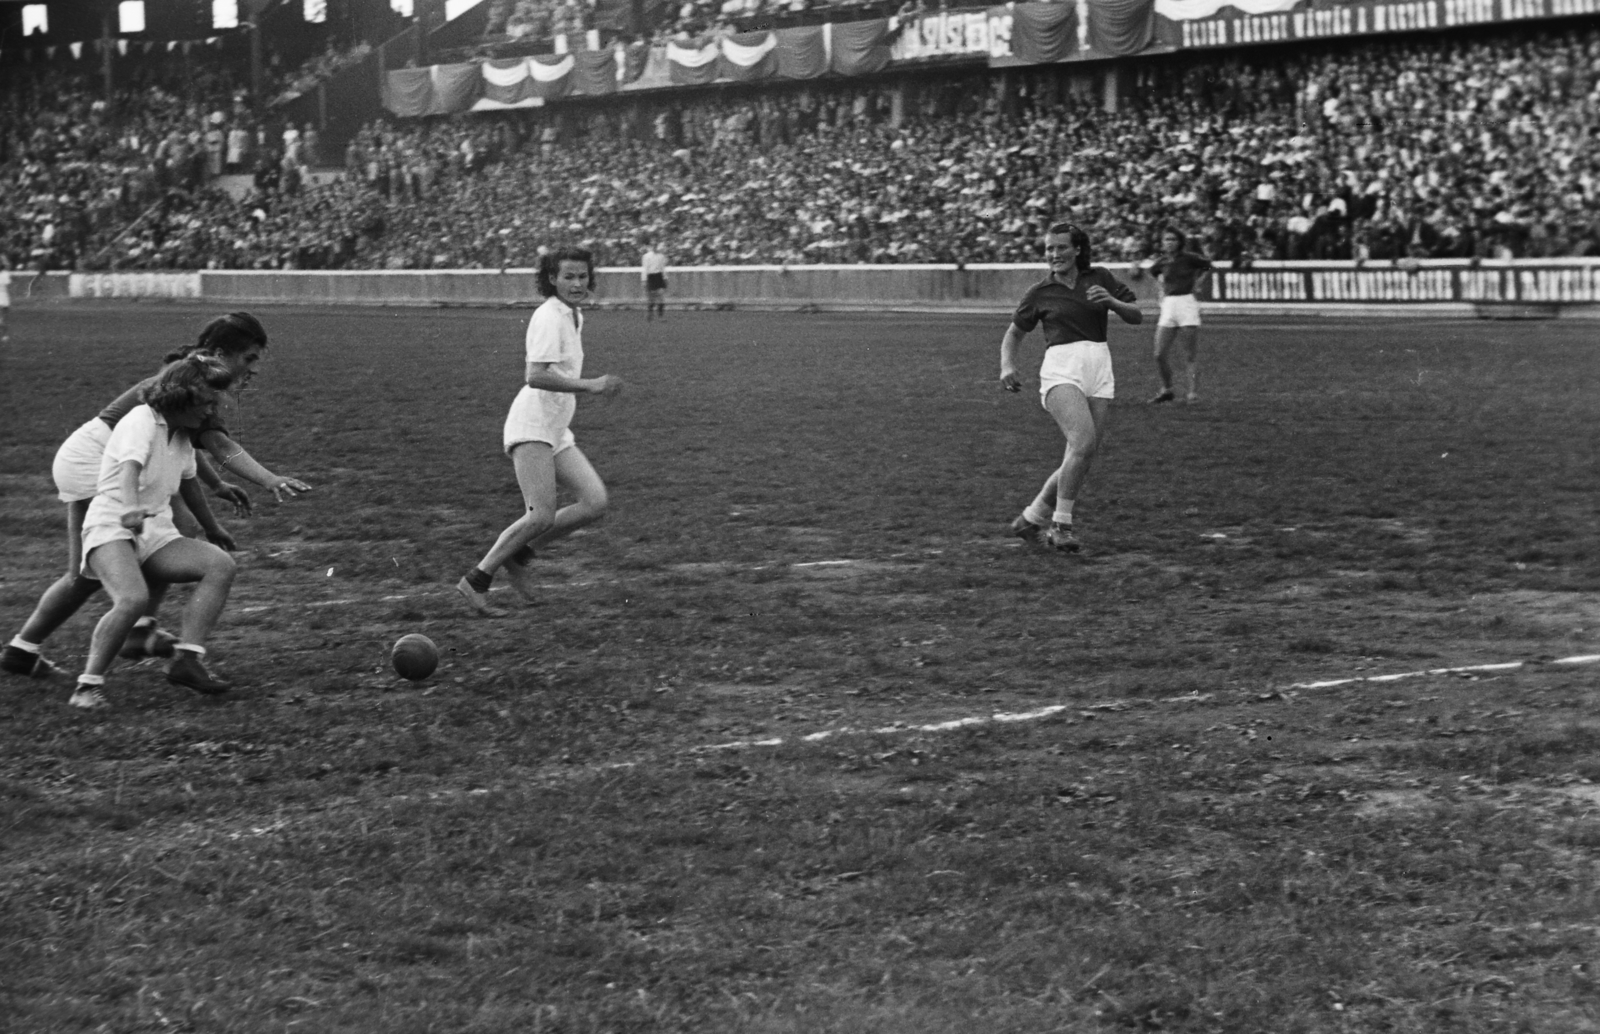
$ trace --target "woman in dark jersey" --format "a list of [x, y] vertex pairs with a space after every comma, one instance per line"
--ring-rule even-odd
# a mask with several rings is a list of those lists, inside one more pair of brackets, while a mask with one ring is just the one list
[[[141, 380], [110, 403], [97, 416], [78, 428], [58, 450], [52, 470], [59, 497], [66, 505], [69, 554], [67, 572], [45, 591], [34, 611], [17, 636], [0, 651], [0, 672], [41, 678], [53, 675], [58, 668], [40, 654], [42, 643], [101, 587], [99, 581], [82, 574], [82, 534], [84, 519], [97, 490], [102, 455], [113, 430], [122, 417], [142, 403], [144, 393], [157, 377]], [[216, 357], [228, 368], [236, 392], [249, 381], [268, 341], [260, 321], [247, 312], [235, 312], [210, 320], [195, 343], [168, 355], [165, 362], [198, 355]], [[187, 432], [194, 444], [210, 454], [221, 467], [272, 491], [278, 499], [311, 489], [306, 483], [269, 472], [230, 437], [224, 419], [214, 414]], [[156, 628], [154, 615], [166, 586], [151, 586], [149, 607], [130, 635], [124, 656], [170, 655], [177, 638]], [[233, 540], [212, 516], [203, 494], [190, 481], [180, 495], [209, 540], [226, 549], [234, 548]], [[197, 463], [200, 481], [243, 515], [250, 511], [250, 498], [243, 490], [222, 480], [202, 456]]]
[[1081, 548], [1073, 526], [1074, 504], [1101, 440], [1115, 386], [1107, 335], [1108, 312], [1115, 312], [1125, 323], [1138, 324], [1144, 321], [1133, 292], [1104, 268], [1090, 265], [1090, 240], [1085, 232], [1071, 223], [1060, 223], [1050, 226], [1043, 249], [1052, 274], [1028, 290], [1016, 310], [1001, 344], [1001, 384], [1007, 391], [1020, 392], [1022, 382], [1016, 366], [1018, 346], [1024, 336], [1042, 323], [1047, 346], [1040, 370], [1041, 405], [1053, 416], [1066, 441], [1063, 460], [1022, 514], [1013, 521], [1011, 532], [1029, 541], [1040, 541], [1058, 551], [1076, 552]]
[[1154, 356], [1162, 387], [1151, 403], [1162, 403], [1174, 401], [1173, 379], [1168, 354], [1175, 342], [1183, 344], [1187, 361], [1188, 386], [1185, 401], [1191, 403], [1197, 400], [1198, 371], [1197, 366], [1198, 332], [1201, 322], [1199, 305], [1195, 293], [1197, 287], [1212, 270], [1212, 262], [1186, 249], [1186, 238], [1180, 231], [1170, 228], [1162, 234], [1163, 256], [1150, 266], [1152, 274], [1161, 277], [1163, 297], [1154, 342]]

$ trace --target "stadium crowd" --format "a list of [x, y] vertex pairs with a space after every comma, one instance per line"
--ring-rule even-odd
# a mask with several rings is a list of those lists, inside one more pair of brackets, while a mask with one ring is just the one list
[[[925, 0], [711, 0], [661, 0], [643, 5], [650, 27], [638, 34], [602, 32], [601, 43], [607, 46], [615, 39], [661, 43], [671, 40], [700, 39], [736, 33], [856, 17], [908, 14], [925, 9]], [[488, 43], [508, 41], [548, 42], [559, 36], [575, 36], [597, 27], [601, 20], [594, 0], [490, 0], [483, 39]]]
[[[207, 189], [185, 125], [199, 112], [153, 99], [133, 128], [96, 121], [87, 90], [60, 89], [59, 99], [0, 126], [0, 246], [13, 265], [89, 268], [413, 268], [531, 266], [548, 242], [579, 239], [597, 248], [602, 262], [633, 263], [642, 237], [665, 243], [674, 263], [1034, 262], [1041, 227], [1064, 215], [1093, 228], [1099, 259], [1132, 259], [1154, 254], [1165, 226], [1183, 227], [1206, 253], [1222, 260], [1600, 255], [1600, 143], [1593, 114], [1600, 106], [1600, 29], [1581, 27], [1495, 35], [1445, 36], [1141, 63], [1124, 110], [1109, 114], [1054, 67], [936, 78], [624, 98], [561, 108], [370, 124], [345, 148], [343, 180], [316, 189], [272, 173], [282, 159], [258, 162], [257, 192], [240, 200]], [[280, 155], [274, 134], [264, 134], [266, 156]]]

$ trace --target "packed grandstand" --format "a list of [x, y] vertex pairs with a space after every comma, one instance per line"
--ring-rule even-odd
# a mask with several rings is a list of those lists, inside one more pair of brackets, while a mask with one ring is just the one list
[[[664, 244], [674, 264], [965, 263], [1035, 261], [1042, 226], [1064, 216], [1093, 228], [1098, 259], [1138, 259], [1154, 253], [1166, 226], [1186, 229], [1209, 256], [1231, 260], [1600, 256], [1600, 30], [1590, 18], [1518, 25], [1151, 54], [1118, 60], [1114, 97], [1093, 63], [928, 66], [853, 77], [663, 88], [498, 110], [373, 119], [339, 140], [278, 105], [253, 103], [236, 63], [203, 47], [121, 54], [109, 97], [101, 67], [65, 51], [24, 61], [0, 49], [0, 255], [10, 267], [48, 270], [501, 268], [530, 266], [552, 242], [587, 242], [606, 264], [635, 264], [644, 239]], [[549, 5], [495, 3], [497, 40], [552, 32]], [[302, 94], [334, 57], [285, 73], [267, 97]], [[683, 3], [672, 31], [707, 28], [709, 8]]]

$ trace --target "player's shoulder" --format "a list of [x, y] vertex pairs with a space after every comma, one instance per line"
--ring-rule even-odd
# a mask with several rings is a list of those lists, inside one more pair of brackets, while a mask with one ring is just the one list
[[1050, 275], [1029, 286], [1023, 294], [1023, 303], [1035, 298], [1042, 291], [1048, 288], [1057, 282]]
[[166, 422], [159, 412], [147, 403], [140, 403], [135, 406], [119, 420], [113, 433], [121, 432], [124, 437], [131, 436], [147, 435], [155, 428], [165, 426]]
[[1104, 282], [1117, 280], [1116, 276], [1105, 266], [1093, 265], [1086, 272], [1086, 278], [1090, 280], [1095, 280]]

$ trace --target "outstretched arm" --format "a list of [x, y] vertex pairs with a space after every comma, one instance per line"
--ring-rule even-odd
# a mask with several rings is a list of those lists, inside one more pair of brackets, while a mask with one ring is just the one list
[[275, 499], [282, 502], [285, 492], [291, 499], [299, 493], [310, 492], [311, 486], [297, 479], [276, 475], [251, 457], [246, 450], [223, 432], [212, 430], [203, 435], [201, 444], [223, 469], [249, 480], [273, 492]]

